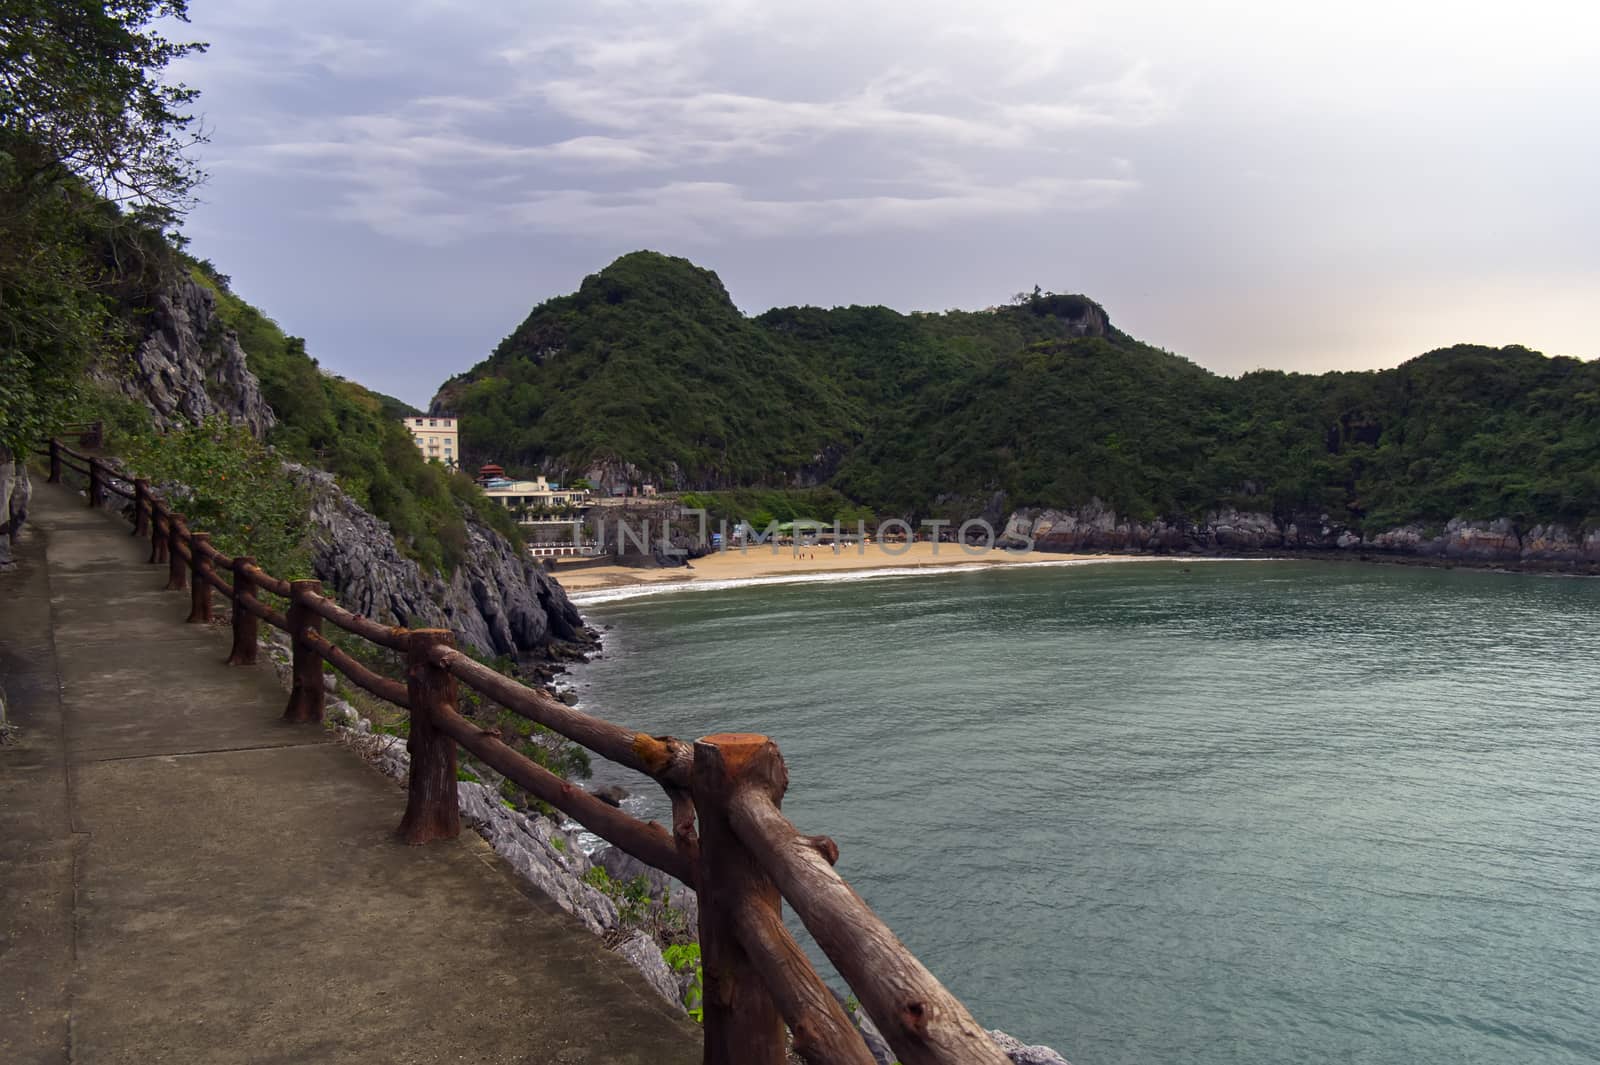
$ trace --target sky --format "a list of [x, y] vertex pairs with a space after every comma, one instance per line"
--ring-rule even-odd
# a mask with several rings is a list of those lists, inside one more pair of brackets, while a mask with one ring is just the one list
[[238, 291], [306, 343], [325, 368], [424, 406], [444, 379], [477, 363], [536, 306], [628, 251], [652, 248], [715, 270], [744, 312], [791, 304], [883, 304], [902, 311], [989, 307], [1033, 286], [1094, 297], [1121, 329], [1219, 372], [1380, 368], [1455, 342], [1518, 343], [1552, 354], [1600, 355], [1600, 5], [1585, 3], [1308, 3], [871, 0], [659, 0], [494, 0], [191, 0], [189, 35], [212, 46], [174, 71], [195, 88], [211, 139], [198, 154], [210, 177], [185, 228], [195, 254], [212, 259]]

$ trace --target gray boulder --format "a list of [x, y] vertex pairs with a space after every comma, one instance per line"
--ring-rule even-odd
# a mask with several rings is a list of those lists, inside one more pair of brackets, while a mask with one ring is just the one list
[[659, 899], [669, 892], [674, 903], [691, 890], [668, 874], [645, 863], [617, 847], [608, 845], [594, 852], [591, 856], [593, 863], [604, 869], [613, 880], [624, 884], [640, 877], [644, 877], [648, 884], [648, 893], [651, 898]]
[[156, 297], [147, 319], [147, 331], [128, 359], [93, 370], [92, 374], [150, 407], [156, 425], [163, 430], [218, 414], [248, 427], [253, 435], [263, 439], [276, 422], [234, 333], [222, 330], [212, 293], [189, 277], [179, 276]]
[[562, 831], [546, 818], [531, 818], [507, 808], [493, 789], [481, 784], [462, 782], [457, 784], [462, 816], [522, 876], [598, 935], [617, 927], [619, 917], [613, 901], [581, 878], [591, 865], [578, 848], [576, 836]]
[[629, 796], [629, 792], [624, 788], [618, 785], [608, 785], [592, 789], [591, 794], [602, 801], [614, 807], [620, 807], [621, 801]]
[[580, 614], [551, 576], [494, 531], [468, 515], [466, 549], [456, 571], [447, 578], [423, 572], [417, 563], [401, 554], [388, 526], [342, 491], [329, 473], [288, 463], [285, 471], [311, 492], [310, 522], [313, 569], [349, 609], [377, 620], [410, 627], [451, 628], [465, 645], [487, 655], [514, 655], [547, 652], [553, 643], [591, 643]]
[[892, 1065], [897, 1060], [895, 1054], [875, 1024], [859, 1005], [852, 1005], [850, 999], [831, 986], [830, 991], [860, 1033], [868, 1051], [872, 1056], [876, 1065]]
[[643, 975], [650, 986], [664, 999], [680, 1009], [684, 1009], [677, 977], [665, 961], [661, 950], [650, 936], [640, 931], [635, 931], [613, 949]]
[[1002, 1031], [989, 1029], [988, 1034], [993, 1042], [1006, 1054], [1014, 1065], [1070, 1065], [1065, 1058], [1049, 1047], [1038, 1045], [1028, 1045]]
[[31, 494], [31, 483], [26, 465], [23, 461], [14, 458], [6, 448], [0, 448], [0, 569], [13, 565], [12, 542], [26, 521]]

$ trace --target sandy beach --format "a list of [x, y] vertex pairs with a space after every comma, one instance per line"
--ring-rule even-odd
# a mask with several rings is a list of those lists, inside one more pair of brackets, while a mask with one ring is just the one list
[[578, 595], [606, 590], [674, 584], [737, 581], [856, 571], [1057, 563], [1101, 559], [1107, 556], [991, 550], [964, 550], [956, 544], [920, 542], [911, 544], [867, 545], [864, 550], [843, 547], [837, 555], [827, 546], [801, 548], [798, 553], [791, 547], [772, 548], [767, 546], [714, 553], [692, 561], [688, 567], [648, 568], [614, 565], [586, 565], [566, 559], [558, 559], [554, 574], [565, 589]]

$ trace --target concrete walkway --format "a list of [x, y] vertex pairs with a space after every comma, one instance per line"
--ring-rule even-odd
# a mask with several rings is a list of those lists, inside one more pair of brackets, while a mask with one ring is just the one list
[[635, 971], [541, 895], [522, 885], [476, 835], [416, 849], [394, 841], [404, 794], [315, 726], [285, 726], [277, 720], [286, 697], [269, 667], [225, 667], [226, 631], [184, 623], [188, 594], [161, 591], [163, 568], [143, 564], [148, 549], [116, 515], [88, 510], [78, 493], [40, 483], [17, 569], [0, 575], [0, 673], [20, 742], [0, 748], [0, 1060], [4, 1065], [302, 1063], [603, 1063], [683, 1065], [700, 1061], [698, 1030], [653, 994]]

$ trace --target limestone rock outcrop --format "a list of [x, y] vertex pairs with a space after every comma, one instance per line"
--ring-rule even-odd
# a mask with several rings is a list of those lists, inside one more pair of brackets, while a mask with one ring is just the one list
[[1028, 1045], [1002, 1031], [996, 1030], [988, 1030], [989, 1038], [1008, 1056], [1013, 1065], [1069, 1065], [1065, 1058], [1050, 1047], [1038, 1045]]
[[596, 934], [602, 934], [618, 926], [619, 918], [614, 901], [582, 879], [590, 864], [581, 853], [575, 834], [562, 831], [553, 821], [542, 817], [529, 817], [507, 808], [492, 787], [461, 781], [457, 786], [462, 817], [520, 874]]
[[[309, 516], [315, 573], [348, 608], [378, 619], [416, 627], [442, 627], [454, 630], [462, 644], [489, 655], [548, 655], [563, 644], [586, 644], [591, 641], [580, 616], [557, 583], [530, 558], [524, 557], [504, 537], [469, 516], [463, 560], [452, 575], [427, 573], [400, 552], [389, 527], [340, 489], [331, 474], [286, 462], [285, 475], [309, 485], [313, 500]], [[147, 331], [124, 364], [98, 366], [94, 373], [149, 408], [157, 425], [164, 428], [214, 415], [225, 416], [263, 439], [277, 422], [234, 334], [222, 328], [212, 292], [186, 276], [174, 279], [154, 300]]]
[[1069, 509], [1022, 509], [1011, 512], [999, 537], [1000, 546], [1056, 552], [1133, 552], [1222, 554], [1312, 550], [1486, 564], [1558, 568], [1600, 568], [1600, 529], [1577, 531], [1555, 524], [1522, 529], [1509, 519], [1482, 520], [1454, 519], [1433, 531], [1413, 524], [1376, 532], [1359, 531], [1315, 513], [1280, 519], [1268, 513], [1228, 509], [1212, 512], [1199, 521], [1179, 519], [1139, 520], [1120, 515], [1097, 499], [1083, 506]]
[[330, 473], [287, 463], [286, 471], [311, 491], [310, 523], [313, 564], [317, 577], [336, 591], [341, 602], [354, 611], [385, 622], [408, 626], [450, 628], [464, 644], [488, 655], [548, 654], [554, 644], [590, 644], [593, 638], [561, 587], [532, 559], [522, 555], [498, 533], [468, 516], [468, 539], [462, 562], [448, 579], [425, 571], [401, 554], [388, 527], [339, 488]]
[[664, 1000], [681, 1006], [681, 994], [676, 976], [664, 959], [662, 951], [648, 934], [636, 930], [613, 949], [638, 970], [648, 983]]
[[12, 542], [26, 521], [31, 493], [31, 483], [25, 460], [15, 457], [6, 448], [0, 448], [0, 569], [13, 565]]
[[213, 293], [187, 276], [174, 279], [152, 302], [145, 335], [125, 360], [95, 368], [94, 375], [150, 407], [156, 425], [161, 429], [219, 414], [248, 427], [253, 435], [263, 439], [276, 422], [234, 333], [224, 330], [217, 315]]

